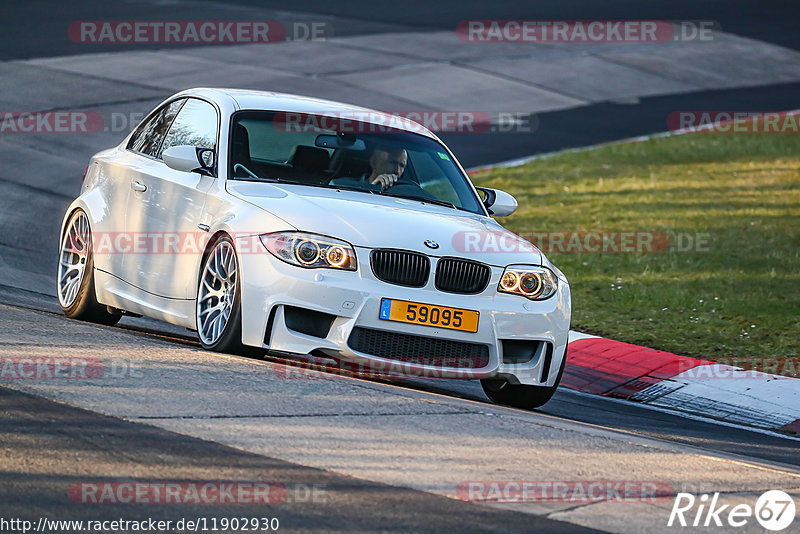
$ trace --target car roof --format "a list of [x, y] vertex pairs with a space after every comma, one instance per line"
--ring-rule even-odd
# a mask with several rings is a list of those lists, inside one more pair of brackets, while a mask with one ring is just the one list
[[263, 110], [320, 114], [332, 114], [340, 117], [378, 125], [390, 125], [394, 128], [424, 135], [438, 140], [438, 137], [425, 127], [414, 121], [399, 115], [339, 102], [294, 94], [266, 91], [220, 88], [194, 88], [179, 92], [176, 96], [198, 96], [215, 101], [223, 110], [226, 106], [224, 101], [229, 100], [233, 105], [233, 111], [246, 110]]

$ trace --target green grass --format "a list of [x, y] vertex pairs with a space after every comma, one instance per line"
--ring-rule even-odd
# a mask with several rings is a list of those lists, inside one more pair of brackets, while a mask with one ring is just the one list
[[[573, 298], [572, 328], [689, 356], [718, 360], [734, 358], [797, 357], [800, 348], [800, 134], [739, 134], [697, 133], [555, 155], [513, 168], [499, 168], [472, 176], [477, 185], [502, 189], [514, 195], [521, 205], [516, 214], [500, 221], [516, 233], [543, 231], [659, 231], [671, 236], [669, 249], [660, 253], [544, 253], [569, 277]], [[680, 251], [674, 244], [677, 234], [704, 237], [708, 242], [699, 250]]]

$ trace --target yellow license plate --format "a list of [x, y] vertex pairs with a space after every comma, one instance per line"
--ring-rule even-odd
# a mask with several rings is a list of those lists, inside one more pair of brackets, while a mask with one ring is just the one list
[[475, 333], [478, 329], [479, 312], [475, 311], [421, 303], [384, 298], [382, 297], [379, 314], [379, 318], [384, 320], [444, 328]]

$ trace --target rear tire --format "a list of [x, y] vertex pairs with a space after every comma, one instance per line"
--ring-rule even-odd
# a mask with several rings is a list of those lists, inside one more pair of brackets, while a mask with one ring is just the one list
[[547, 403], [556, 392], [563, 373], [566, 361], [566, 353], [563, 358], [554, 386], [548, 386], [513, 385], [503, 378], [481, 379], [481, 385], [488, 398], [496, 404], [511, 406], [523, 409], [532, 409], [540, 407]]
[[115, 325], [120, 319], [122, 314], [109, 312], [107, 307], [99, 303], [96, 298], [91, 231], [87, 215], [81, 210], [76, 210], [69, 219], [62, 237], [57, 282], [57, 292], [61, 309], [66, 317], [108, 325]]

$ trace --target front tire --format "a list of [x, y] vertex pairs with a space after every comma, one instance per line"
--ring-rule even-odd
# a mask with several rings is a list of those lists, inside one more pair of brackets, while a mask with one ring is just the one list
[[107, 307], [97, 302], [94, 281], [92, 238], [88, 217], [83, 210], [76, 210], [69, 219], [62, 237], [57, 282], [57, 292], [61, 309], [66, 317], [108, 325], [114, 325], [120, 320], [121, 314], [109, 312]]
[[564, 370], [566, 361], [566, 353], [565, 353], [554, 385], [548, 387], [524, 385], [513, 385], [503, 378], [481, 379], [481, 385], [486, 395], [493, 403], [525, 409], [534, 409], [542, 406], [548, 402], [556, 392]]
[[241, 286], [239, 276], [238, 261], [232, 240], [225, 234], [214, 242], [210, 251], [204, 259], [200, 272], [196, 306], [196, 325], [201, 344], [205, 349], [219, 352], [238, 353], [243, 351], [241, 321]]

